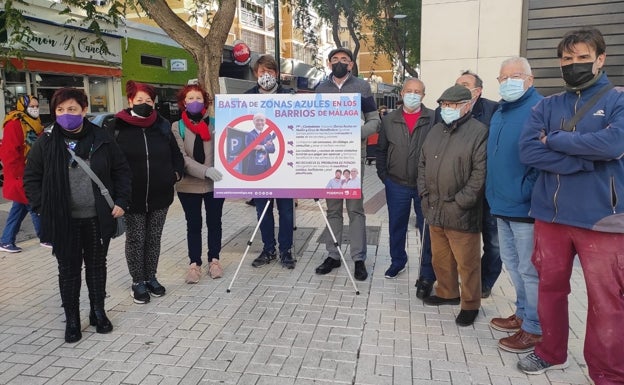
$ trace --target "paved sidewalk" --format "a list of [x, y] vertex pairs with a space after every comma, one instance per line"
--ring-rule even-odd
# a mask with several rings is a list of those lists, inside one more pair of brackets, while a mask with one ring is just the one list
[[[262, 244], [258, 233], [230, 293], [226, 292], [245, 248], [224, 246], [221, 257], [226, 276], [215, 281], [204, 275], [197, 285], [184, 284], [187, 263], [184, 216], [178, 201], [171, 207], [164, 232], [158, 278], [167, 289], [167, 294], [144, 305], [134, 304], [130, 296], [130, 279], [124, 256], [124, 238], [112, 241], [109, 256], [107, 312], [116, 329], [110, 334], [98, 334], [88, 323], [89, 303], [84, 283], [81, 296], [82, 340], [74, 345], [64, 343], [64, 316], [58, 292], [57, 269], [54, 257], [34, 239], [19, 243], [25, 250], [18, 254], [0, 253], [0, 384], [238, 384], [243, 385], [382, 384], [535, 384], [589, 384], [582, 352], [587, 306], [583, 278], [579, 267], [575, 267], [570, 298], [569, 368], [531, 377], [516, 370], [518, 355], [498, 350], [496, 340], [508, 334], [491, 330], [487, 323], [491, 317], [512, 315], [514, 292], [506, 272], [499, 279], [490, 298], [483, 301], [480, 315], [473, 327], [461, 328], [453, 322], [460, 306], [428, 307], [416, 298], [414, 284], [418, 274], [419, 241], [413, 217], [408, 237], [410, 267], [396, 280], [386, 280], [382, 274], [389, 265], [387, 211], [382, 199], [383, 187], [374, 173], [374, 166], [366, 166], [365, 187], [368, 226], [381, 226], [379, 242], [368, 246], [368, 281], [357, 283], [361, 295], [356, 295], [343, 267], [325, 276], [315, 275], [314, 269], [325, 257], [325, 246], [316, 242], [325, 225], [314, 200], [300, 200], [296, 213], [297, 226], [315, 228], [293, 271], [282, 268], [276, 263], [255, 270], [250, 264]], [[255, 210], [240, 200], [229, 200], [223, 209], [224, 244], [248, 226], [255, 226]], [[8, 203], [0, 206], [8, 211]]]

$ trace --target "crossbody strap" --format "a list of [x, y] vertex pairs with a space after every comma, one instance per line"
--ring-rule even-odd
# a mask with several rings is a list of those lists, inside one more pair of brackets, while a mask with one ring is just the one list
[[602, 88], [589, 100], [577, 111], [570, 121], [567, 122], [561, 130], [568, 131], [574, 131], [575, 127], [578, 122], [598, 101], [603, 95], [613, 88], [613, 84], [609, 83]]
[[102, 195], [112, 209], [114, 207], [114, 203], [112, 199], [108, 190], [103, 183], [92, 170], [86, 162], [75, 154], [75, 153], [71, 148], [67, 147], [67, 149], [73, 158], [77, 163], [86, 173], [98, 186]]

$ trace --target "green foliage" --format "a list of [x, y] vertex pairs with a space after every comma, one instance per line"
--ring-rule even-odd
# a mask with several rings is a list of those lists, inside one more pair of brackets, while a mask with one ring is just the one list
[[[361, 32], [362, 21], [368, 21], [373, 34], [374, 55], [386, 54], [397, 62], [402, 62], [403, 46], [405, 42], [406, 62], [406, 72], [416, 77], [416, 66], [420, 60], [420, 33], [422, 0], [289, 0], [291, 5], [302, 11], [298, 17], [305, 19], [312, 8], [318, 14], [320, 18], [332, 26], [334, 43], [340, 45], [339, 33], [340, 27], [340, 16], [344, 17], [350, 35], [355, 44], [353, 51], [357, 56], [361, 41], [366, 38]], [[408, 16], [401, 20], [392, 18], [399, 13]]]
[[0, 64], [9, 70], [15, 69], [8, 58], [15, 57], [23, 61], [23, 49], [33, 48], [28, 43], [34, 35], [32, 31], [25, 21], [23, 11], [14, 7], [14, 3], [25, 4], [20, 0], [6, 0], [3, 9], [0, 15]]
[[[401, 0], [397, 1], [389, 0], [372, 0], [367, 2], [367, 6], [365, 12], [368, 19], [372, 21], [371, 29], [373, 33], [374, 45], [378, 51], [391, 57], [397, 62], [402, 63], [403, 47], [405, 43], [406, 61], [406, 72], [413, 76], [417, 76], [416, 70], [416, 66], [420, 61], [420, 38], [421, 16], [422, 0]], [[407, 15], [402, 19], [395, 19], [394, 15]]]

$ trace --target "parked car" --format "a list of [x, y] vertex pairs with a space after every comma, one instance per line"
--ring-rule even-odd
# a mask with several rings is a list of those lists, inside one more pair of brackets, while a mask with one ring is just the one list
[[109, 112], [96, 112], [94, 113], [88, 113], [86, 116], [89, 121], [98, 126], [103, 127], [104, 124], [114, 119], [114, 117], [115, 113]]

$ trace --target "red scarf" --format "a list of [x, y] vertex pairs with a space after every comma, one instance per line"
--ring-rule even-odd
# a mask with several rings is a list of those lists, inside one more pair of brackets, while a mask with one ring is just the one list
[[185, 125], [188, 128], [195, 134], [200, 136], [203, 141], [210, 141], [211, 137], [209, 130], [209, 126], [203, 119], [196, 123], [190, 120], [186, 111], [182, 111], [182, 118]]
[[159, 114], [154, 110], [149, 116], [145, 118], [131, 115], [130, 109], [119, 111], [115, 116], [131, 125], [138, 127], [143, 128], [151, 127], [156, 121]]

